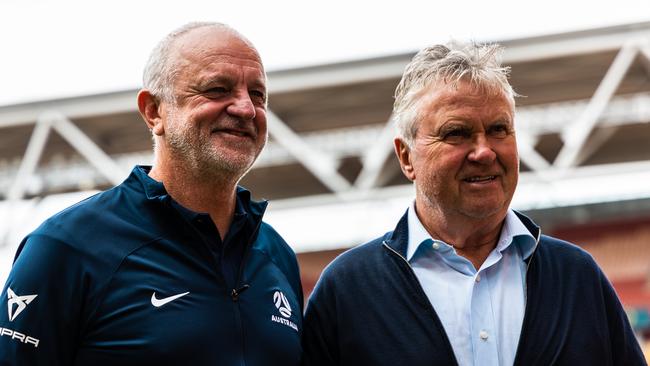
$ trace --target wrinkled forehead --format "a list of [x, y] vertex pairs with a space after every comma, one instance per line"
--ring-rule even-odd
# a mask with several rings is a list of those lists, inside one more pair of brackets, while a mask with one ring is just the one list
[[443, 104], [451, 107], [457, 105], [475, 104], [479, 105], [496, 101], [502, 101], [503, 105], [514, 111], [514, 98], [512, 94], [502, 88], [500, 84], [496, 83], [477, 83], [463, 79], [455, 81], [434, 81], [422, 87], [418, 93], [417, 98], [420, 106], [429, 104], [435, 101], [436, 104]]
[[461, 94], [476, 97], [483, 97], [487, 98], [504, 97], [512, 101], [514, 106], [514, 97], [509, 89], [506, 89], [499, 81], [486, 79], [484, 80], [472, 80], [468, 77], [462, 77], [458, 79], [448, 79], [443, 76], [438, 79], [434, 79], [427, 83], [425, 83], [420, 92], [443, 91], [447, 92], [449, 94]]

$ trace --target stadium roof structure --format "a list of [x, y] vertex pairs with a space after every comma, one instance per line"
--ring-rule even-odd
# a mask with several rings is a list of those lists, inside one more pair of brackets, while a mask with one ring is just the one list
[[[505, 46], [504, 63], [512, 67], [511, 82], [518, 93], [516, 123], [522, 173], [513, 206], [528, 213], [545, 226], [564, 225], [611, 217], [622, 218], [650, 214], [650, 22], [519, 39], [493, 40]], [[413, 198], [413, 187], [402, 175], [392, 151], [393, 126], [391, 120], [392, 96], [403, 69], [414, 53], [270, 72], [269, 77], [270, 101], [268, 119], [270, 138], [266, 149], [242, 183], [258, 198], [271, 199], [268, 219], [299, 253], [346, 247], [374, 237], [391, 228]], [[73, 192], [88, 192], [120, 183], [134, 164], [152, 164], [151, 137], [136, 109], [136, 89], [0, 107], [0, 219], [0, 240], [7, 246], [14, 246], [27, 228], [34, 227], [35, 212], [51, 211], [80, 197]]]

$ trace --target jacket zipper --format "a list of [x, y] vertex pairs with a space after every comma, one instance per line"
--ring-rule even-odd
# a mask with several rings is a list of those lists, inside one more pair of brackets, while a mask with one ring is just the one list
[[412, 278], [415, 278], [415, 283], [417, 287], [420, 291], [420, 296], [423, 296], [430, 312], [434, 315], [434, 319], [437, 318], [441, 332], [447, 345], [447, 349], [453, 358], [456, 365], [459, 365], [447, 334], [435, 311], [435, 310], [426, 296], [422, 287], [418, 280], [412, 267], [406, 258], [401, 254], [388, 245], [384, 239], [382, 242], [383, 246], [387, 248], [391, 252], [398, 256], [405, 263], [409, 270]]
[[250, 255], [252, 245], [261, 225], [262, 221], [261, 218], [247, 241], [243, 258], [239, 268], [237, 279], [235, 283], [235, 288], [232, 289], [230, 294], [232, 299], [236, 317], [239, 328], [239, 333], [241, 337], [241, 361], [240, 365], [246, 365], [245, 356], [245, 339], [243, 329], [243, 325], [241, 317], [241, 312], [238, 301], [240, 295], [251, 286], [248, 284], [244, 284], [240, 285], [243, 272]]
[[256, 237], [262, 222], [262, 220], [260, 219], [246, 243], [245, 251], [239, 269], [237, 277], [235, 284], [236, 287], [232, 289], [231, 294], [232, 299], [236, 302], [239, 296], [244, 291], [250, 287], [249, 283], [240, 285], [243, 272], [246, 264], [250, 255], [250, 249], [253, 243], [253, 238]]

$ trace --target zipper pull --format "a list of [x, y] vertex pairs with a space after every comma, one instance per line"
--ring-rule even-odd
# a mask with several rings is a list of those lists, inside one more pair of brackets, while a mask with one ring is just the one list
[[233, 301], [237, 301], [240, 294], [250, 287], [250, 285], [246, 284], [245, 284], [238, 289], [233, 289], [231, 293], [231, 298], [232, 296]]

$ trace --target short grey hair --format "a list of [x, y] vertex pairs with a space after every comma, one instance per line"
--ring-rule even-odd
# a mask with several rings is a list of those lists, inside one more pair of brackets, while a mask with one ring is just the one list
[[173, 61], [174, 42], [183, 35], [195, 29], [206, 27], [212, 27], [227, 30], [239, 35], [234, 29], [225, 24], [217, 22], [190, 22], [174, 30], [159, 42], [157, 46], [153, 49], [145, 66], [143, 74], [143, 87], [148, 90], [154, 96], [166, 101], [173, 101], [173, 85], [175, 77], [178, 71], [176, 62]]
[[396, 122], [398, 136], [410, 147], [414, 142], [418, 127], [420, 93], [426, 88], [440, 82], [446, 85], [456, 86], [459, 81], [468, 81], [486, 93], [494, 94], [503, 93], [514, 102], [516, 94], [508, 81], [510, 68], [501, 66], [501, 56], [504, 48], [497, 44], [486, 44], [451, 42], [445, 45], [436, 45], [422, 49], [417, 53], [406, 67], [401, 80], [396, 88], [392, 119]]

